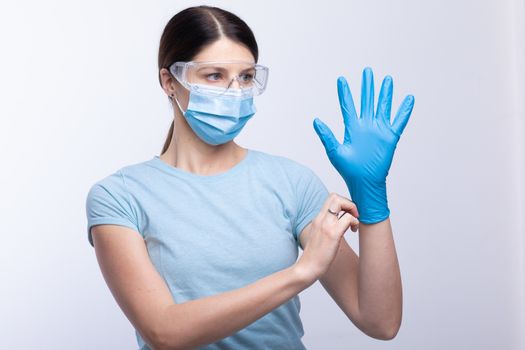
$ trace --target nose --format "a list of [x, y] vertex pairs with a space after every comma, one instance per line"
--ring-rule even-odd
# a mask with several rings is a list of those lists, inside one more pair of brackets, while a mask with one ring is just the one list
[[238, 80], [240, 78], [237, 76], [233, 78], [232, 79], [230, 82], [229, 87], [231, 88], [235, 88], [240, 89], [241, 87], [241, 86]]

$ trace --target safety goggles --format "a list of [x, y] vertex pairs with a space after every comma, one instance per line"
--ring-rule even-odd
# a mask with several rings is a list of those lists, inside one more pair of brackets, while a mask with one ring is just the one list
[[266, 88], [268, 77], [269, 69], [265, 66], [251, 62], [241, 61], [191, 61], [187, 62], [175, 62], [169, 68], [170, 73], [186, 88], [191, 91], [200, 91], [217, 95], [230, 94], [239, 94], [253, 96], [262, 94]]

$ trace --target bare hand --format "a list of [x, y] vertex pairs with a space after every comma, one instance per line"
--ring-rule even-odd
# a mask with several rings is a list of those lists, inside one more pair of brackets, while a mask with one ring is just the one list
[[[356, 232], [359, 226], [359, 214], [356, 205], [349, 199], [334, 193], [330, 193], [318, 215], [312, 220], [307, 244], [300, 259], [296, 263], [296, 265], [306, 279], [313, 282], [321, 277], [328, 269], [335, 257], [339, 248], [340, 241], [350, 226], [352, 231]], [[330, 213], [329, 209], [333, 212], [337, 214]]]

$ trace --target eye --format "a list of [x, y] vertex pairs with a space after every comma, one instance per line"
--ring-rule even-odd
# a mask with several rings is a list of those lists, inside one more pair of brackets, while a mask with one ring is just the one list
[[253, 74], [245, 73], [246, 74], [241, 74], [240, 76], [242, 81], [245, 82], [251, 82], [253, 80], [254, 76]]
[[216, 73], [207, 74], [206, 77], [206, 78], [210, 80], [215, 81], [219, 80], [221, 76], [221, 73], [216, 72]]

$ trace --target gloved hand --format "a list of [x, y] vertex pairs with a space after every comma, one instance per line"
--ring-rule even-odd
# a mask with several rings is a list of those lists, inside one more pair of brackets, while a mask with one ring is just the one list
[[343, 116], [345, 128], [343, 145], [338, 142], [329, 128], [318, 118], [314, 118], [313, 125], [324, 146], [330, 161], [343, 178], [358, 209], [360, 222], [367, 224], [377, 223], [389, 217], [390, 213], [387, 200], [386, 180], [396, 146], [412, 112], [414, 102], [414, 98], [411, 94], [406, 96], [397, 112], [392, 126], [390, 122], [393, 83], [391, 77], [387, 75], [383, 81], [379, 96], [377, 111], [374, 116], [374, 94], [373, 73], [370, 67], [366, 67], [363, 72], [362, 82], [360, 119], [357, 115], [350, 90], [344, 77], [339, 77], [337, 82], [339, 102]]

